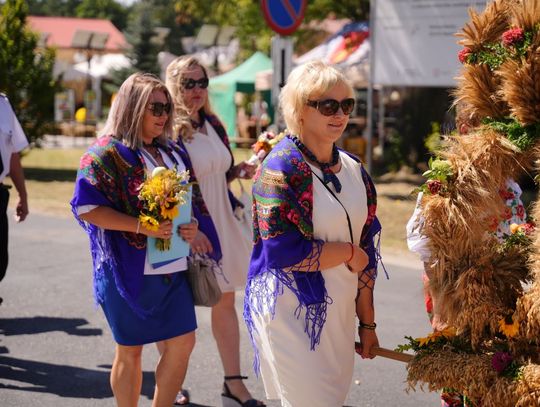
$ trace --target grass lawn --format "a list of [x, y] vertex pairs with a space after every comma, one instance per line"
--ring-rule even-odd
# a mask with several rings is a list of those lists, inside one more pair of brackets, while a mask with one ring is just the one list
[[[80, 148], [70, 149], [33, 149], [23, 157], [23, 161], [29, 198], [30, 212], [39, 212], [66, 217], [71, 216], [69, 202], [72, 196], [79, 159], [85, 150]], [[375, 179], [378, 195], [378, 215], [383, 226], [382, 242], [384, 251], [398, 252], [403, 253], [407, 251], [405, 240], [405, 226], [414, 209], [415, 199], [410, 194], [416, 185], [405, 182], [390, 182], [386, 176], [384, 182]], [[251, 151], [247, 149], [235, 149], [234, 153], [237, 163], [250, 157]], [[238, 182], [233, 182], [231, 186], [234, 193], [239, 193], [240, 188]], [[12, 198], [9, 203], [14, 206], [16, 202], [16, 192], [12, 189]], [[243, 181], [246, 189], [251, 190], [250, 182]], [[7, 183], [11, 182], [8, 177]]]

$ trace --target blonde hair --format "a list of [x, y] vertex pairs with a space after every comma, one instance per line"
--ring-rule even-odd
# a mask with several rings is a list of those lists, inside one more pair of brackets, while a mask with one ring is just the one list
[[[184, 101], [183, 94], [184, 89], [182, 84], [186, 72], [196, 67], [200, 67], [205, 77], [208, 78], [208, 74], [206, 69], [194, 56], [180, 56], [171, 62], [168, 66], [166, 72], [166, 85], [173, 97], [175, 113], [174, 130], [175, 134], [180, 135], [184, 140], [189, 139], [194, 131], [190, 119], [190, 111]], [[210, 105], [208, 96], [202, 109], [205, 115], [214, 114]]]
[[302, 129], [302, 114], [308, 100], [316, 99], [338, 84], [344, 84], [349, 90], [350, 96], [354, 96], [354, 90], [343, 74], [331, 66], [321, 61], [312, 61], [294, 68], [288, 76], [286, 84], [281, 91], [280, 96], [280, 108], [286, 124], [289, 131], [294, 134], [300, 134]]
[[[158, 78], [152, 74], [144, 73], [135, 73], [128, 77], [122, 84], [113, 102], [106, 121], [104, 128], [100, 131], [99, 136], [106, 135], [110, 135], [121, 141], [129, 147], [135, 149], [142, 147], [142, 131], [145, 112], [150, 102], [151, 94], [156, 90], [164, 92], [169, 103], [172, 103], [172, 98], [165, 84]], [[173, 111], [171, 111], [164, 126], [162, 134], [158, 137], [158, 141], [162, 144], [166, 144], [167, 140], [173, 136]]]

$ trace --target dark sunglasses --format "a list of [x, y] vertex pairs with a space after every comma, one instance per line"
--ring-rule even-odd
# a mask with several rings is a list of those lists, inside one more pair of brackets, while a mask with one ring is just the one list
[[168, 114], [170, 114], [170, 113], [172, 109], [172, 104], [170, 103], [154, 102], [149, 104], [150, 105], [149, 110], [151, 110], [153, 115], [153, 116], [158, 117], [162, 116], [164, 112]]
[[354, 108], [355, 104], [355, 100], [352, 98], [347, 98], [340, 101], [333, 99], [329, 99], [317, 101], [308, 100], [307, 103], [308, 106], [316, 108], [322, 115], [326, 116], [330, 116], [335, 115], [338, 111], [340, 107], [345, 115], [350, 115]]
[[209, 83], [209, 79], [205, 77], [198, 80], [190, 79], [186, 79], [182, 81], [182, 85], [185, 89], [190, 90], [194, 88], [198, 85], [200, 89], [205, 89], [208, 87]]

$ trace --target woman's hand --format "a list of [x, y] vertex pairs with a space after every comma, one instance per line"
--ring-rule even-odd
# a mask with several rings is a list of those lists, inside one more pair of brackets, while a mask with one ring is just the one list
[[243, 161], [236, 166], [236, 173], [238, 178], [245, 179], [252, 179], [255, 174], [257, 166], [256, 164], [251, 164], [246, 161]]
[[190, 222], [192, 223], [183, 224], [178, 226], [177, 230], [177, 234], [185, 241], [190, 244], [192, 243], [196, 236], [198, 231], [198, 223], [196, 222]]
[[164, 239], [168, 239], [172, 237], [172, 221], [167, 220], [160, 223], [158, 228], [156, 231], [150, 230], [141, 225], [139, 232], [147, 236], [151, 237]]
[[371, 354], [371, 349], [375, 347], [379, 347], [379, 343], [378, 340], [377, 335], [374, 329], [368, 329], [359, 327], [358, 331], [360, 339], [360, 344], [356, 347], [356, 351], [363, 359], [367, 358], [372, 359], [376, 356]]
[[366, 252], [358, 246], [352, 244], [353, 250], [353, 254], [351, 259], [346, 264], [352, 273], [357, 273], [362, 272], [369, 263], [369, 259]]
[[191, 251], [194, 253], [204, 254], [212, 252], [213, 248], [211, 243], [205, 234], [199, 230], [197, 232], [195, 237], [191, 243]]

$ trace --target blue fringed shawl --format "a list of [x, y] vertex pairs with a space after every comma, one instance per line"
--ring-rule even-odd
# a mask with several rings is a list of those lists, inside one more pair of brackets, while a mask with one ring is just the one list
[[[139, 187], [145, 178], [145, 169], [141, 155], [111, 136], [105, 136], [98, 139], [81, 158], [73, 198], [71, 202], [73, 214], [89, 236], [93, 266], [93, 279], [94, 295], [97, 303], [102, 303], [104, 292], [103, 277], [106, 271], [112, 272], [117, 289], [120, 294], [138, 316], [145, 318], [156, 313], [159, 309], [144, 309], [136, 302], [142, 290], [147, 239], [145, 235], [104, 229], [83, 221], [77, 214], [77, 207], [86, 205], [107, 206], [131, 216], [138, 217], [140, 209], [138, 195]], [[197, 199], [201, 194], [196, 183], [193, 187], [193, 211], [200, 224], [204, 225], [205, 233], [212, 240], [217, 240], [217, 234], [202, 199]], [[170, 153], [174, 151], [179, 154], [189, 170], [184, 154], [175, 144], [169, 143], [165, 146], [159, 146]], [[215, 244], [212, 256], [218, 262], [221, 258], [219, 244]]]
[[[254, 244], [247, 280], [244, 307], [244, 316], [255, 350], [254, 370], [259, 371], [258, 352], [253, 337], [256, 330], [252, 318], [252, 313], [260, 314], [267, 310], [274, 316], [277, 296], [283, 293], [284, 287], [292, 291], [300, 302], [294, 316], [299, 319], [304, 314], [304, 329], [310, 341], [310, 347], [313, 351], [320, 341], [320, 337], [326, 318], [327, 305], [333, 302], [326, 290], [323, 276], [319, 268], [319, 259], [324, 241], [314, 238], [312, 217], [313, 203], [313, 181], [311, 168], [304, 159], [300, 151], [290, 138], [286, 137], [276, 146], [264, 161], [255, 178], [253, 189], [254, 206], [253, 210]], [[363, 273], [375, 280], [377, 265], [380, 258], [378, 247], [381, 226], [376, 216], [376, 194], [374, 186], [367, 172], [361, 166], [362, 176], [366, 188], [368, 211], [367, 219], [361, 234], [361, 246], [368, 254], [369, 262]], [[297, 264], [297, 270], [290, 269]]]

